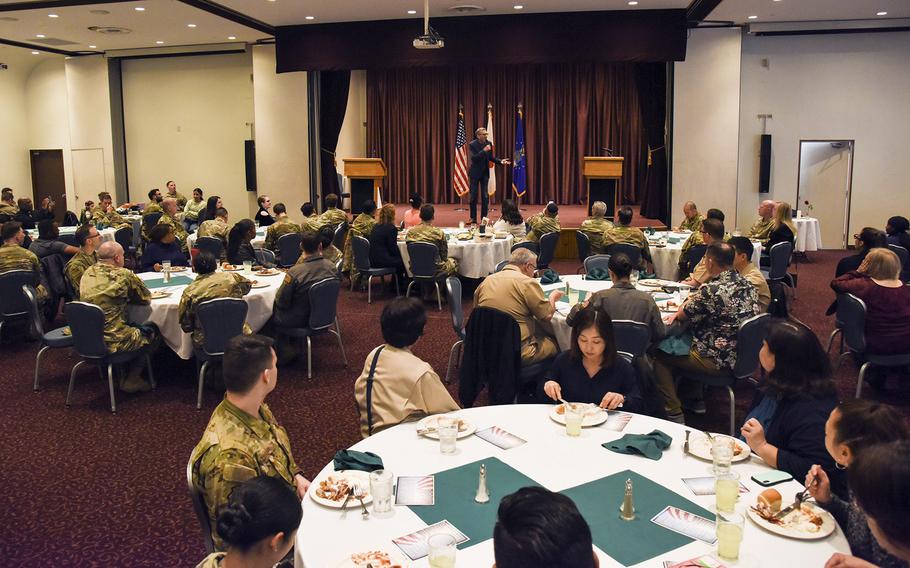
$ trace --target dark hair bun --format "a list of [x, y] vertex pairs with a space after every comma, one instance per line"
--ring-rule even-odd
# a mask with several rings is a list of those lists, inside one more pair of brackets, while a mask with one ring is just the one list
[[252, 521], [252, 517], [244, 505], [237, 503], [225, 505], [220, 512], [217, 519], [217, 532], [223, 539], [230, 544], [241, 544], [248, 525]]

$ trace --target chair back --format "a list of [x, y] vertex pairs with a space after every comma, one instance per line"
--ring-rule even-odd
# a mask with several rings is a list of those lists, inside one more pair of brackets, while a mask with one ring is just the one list
[[529, 250], [536, 255], [540, 254], [538, 244], [530, 241], [524, 241], [512, 245], [510, 252], [514, 252], [515, 250], [523, 248]]
[[294, 266], [301, 253], [301, 234], [297, 232], [293, 232], [282, 235], [277, 241], [278, 253], [278, 264], [283, 267]]
[[193, 508], [203, 534], [204, 544], [208, 555], [215, 551], [208, 511], [203, 494], [197, 487], [194, 480], [194, 464], [192, 459], [188, 461], [186, 469], [186, 480]]
[[610, 258], [610, 254], [599, 254], [597, 255], [591, 255], [584, 259], [583, 263], [584, 269], [586, 274], [590, 273], [594, 268], [600, 268], [607, 271]]
[[699, 245], [696, 245], [690, 248], [688, 255], [687, 266], [687, 272], [691, 273], [694, 269], [701, 261], [705, 254], [708, 246], [704, 244]]
[[509, 260], [505, 260], [501, 261], [495, 266], [494, 270], [494, 273], [502, 270], [509, 264]]
[[26, 285], [33, 286], [36, 284], [34, 272], [27, 270], [12, 270], [0, 274], [0, 316], [4, 317], [22, 316], [28, 314], [30, 310], [27, 299], [22, 292], [22, 288]]
[[737, 379], [745, 378], [751, 375], [759, 365], [759, 355], [763, 342], [767, 335], [771, 320], [771, 315], [764, 313], [749, 318], [740, 323], [737, 338], [737, 349], [736, 362], [733, 369], [733, 373]]
[[546, 269], [553, 260], [560, 235], [560, 232], [552, 232], [546, 233], [540, 237], [539, 247], [538, 264], [537, 262], [538, 269]]
[[587, 257], [590, 256], [590, 247], [591, 249], [590, 239], [587, 234], [580, 230], [576, 230], [576, 243], [580, 262], [584, 262]]
[[845, 343], [850, 350], [859, 353], [865, 353], [866, 349], [865, 329], [866, 309], [865, 303], [859, 298], [849, 293], [837, 295], [837, 304], [836, 319], [840, 325]]
[[36, 289], [30, 285], [22, 285], [22, 291], [28, 303], [30, 324], [32, 329], [33, 336], [37, 338], [42, 338], [45, 334], [43, 320], [38, 304]]
[[477, 395], [485, 384], [488, 388], [490, 404], [512, 404], [518, 390], [521, 370], [521, 351], [519, 326], [515, 319], [509, 314], [493, 308], [475, 307], [469, 316], [465, 332], [464, 358], [460, 372], [459, 397], [463, 407], [467, 408], [473, 405]]
[[354, 266], [358, 272], [367, 272], [371, 270], [370, 251], [370, 244], [369, 240], [359, 235], [352, 235], [351, 237], [354, 262]]
[[78, 242], [74, 234], [67, 234], [63, 235], [59, 235], [57, 239], [58, 240], [70, 246], [79, 247]]
[[104, 341], [104, 313], [99, 306], [87, 302], [75, 301], [65, 304], [65, 314], [71, 330], [76, 352], [83, 358], [94, 359], [100, 359], [109, 355], [109, 351]]
[[157, 224], [163, 214], [162, 212], [154, 212], [143, 216], [142, 220], [142, 224], [146, 231], [146, 232]]
[[648, 325], [641, 322], [629, 320], [613, 320], [614, 334], [615, 342], [617, 351], [628, 353], [635, 357], [641, 357], [645, 355], [651, 341], [651, 331]]
[[203, 350], [208, 355], [223, 355], [226, 344], [232, 338], [242, 334], [248, 310], [248, 305], [243, 299], [235, 298], [218, 298], [199, 303], [196, 312], [196, 317], [202, 329], [204, 337]]
[[221, 259], [224, 249], [223, 243], [220, 238], [209, 236], [204, 236], [202, 237], [198, 237], [195, 242], [195, 247], [201, 251], [205, 251], [210, 253], [217, 259]]
[[65, 261], [62, 254], [51, 254], [40, 259], [41, 268], [48, 286], [54, 297], [58, 298], [64, 296], [69, 296], [69, 291], [65, 274]]
[[333, 245], [340, 250], [344, 250], [344, 246], [349, 227], [349, 223], [346, 221], [344, 221], [335, 228], [333, 240]]
[[412, 275], [417, 279], [424, 278], [434, 278], [437, 271], [437, 261], [439, 257], [439, 252], [437, 247], [434, 243], [420, 242], [408, 242], [407, 247]]
[[900, 279], [906, 283], [910, 282], [910, 251], [902, 246], [894, 244], [888, 244], [889, 249], [897, 255], [901, 263]]
[[340, 281], [336, 278], [327, 278], [317, 282], [309, 289], [308, 293], [310, 304], [310, 311], [309, 328], [312, 330], [318, 330], [325, 329], [334, 324], [337, 314], [337, 303], [340, 287]]
[[124, 251], [128, 253], [134, 245], [133, 236], [133, 232], [131, 227], [122, 227], [114, 232], [114, 240], [119, 244], [120, 244]]
[[792, 252], [792, 244], [788, 242], [781, 242], [773, 245], [769, 251], [770, 263], [768, 275], [768, 279], [773, 281], [785, 279], [787, 273], [787, 269], [789, 265]]
[[641, 250], [638, 246], [626, 243], [615, 243], [608, 246], [604, 249], [604, 253], [608, 255], [614, 255], [620, 253], [622, 253], [628, 256], [633, 267], [639, 266], [641, 257]]
[[461, 281], [456, 277], [447, 277], [446, 284], [447, 299], [449, 304], [453, 327], [456, 334], [460, 337], [463, 335], [464, 325], [464, 316], [462, 308], [462, 288]]
[[262, 265], [272, 265], [276, 264], [276, 258], [275, 253], [267, 249], [258, 248], [254, 248], [254, 256], [257, 262]]

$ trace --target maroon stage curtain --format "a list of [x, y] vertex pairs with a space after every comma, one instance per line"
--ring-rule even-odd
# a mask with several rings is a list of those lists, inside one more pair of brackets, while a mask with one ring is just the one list
[[[459, 203], [451, 185], [458, 104], [463, 104], [469, 140], [477, 127], [486, 126], [486, 105], [493, 104], [495, 153], [499, 157], [512, 157], [514, 149], [516, 105], [524, 104], [528, 190], [521, 202], [541, 205], [551, 199], [561, 204], [582, 204], [587, 197], [582, 170], [582, 156], [604, 156], [604, 147], [614, 150], [614, 155], [625, 157], [624, 175], [620, 185], [621, 203], [637, 204], [647, 162], [647, 148], [634, 63], [592, 63], [582, 64], [389, 69], [367, 71], [367, 145], [372, 155], [385, 159], [389, 173], [382, 197], [395, 203], [403, 203], [415, 190], [431, 203]], [[512, 196], [510, 167], [496, 166], [497, 188], [495, 203]], [[665, 99], [665, 92], [651, 94]]]

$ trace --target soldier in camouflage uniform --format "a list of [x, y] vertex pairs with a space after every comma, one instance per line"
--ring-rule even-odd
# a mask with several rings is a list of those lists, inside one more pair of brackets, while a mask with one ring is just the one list
[[143, 209], [142, 215], [145, 216], [152, 213], [164, 213], [160, 203], [163, 201], [163, 197], [159, 189], [155, 188], [148, 192], [149, 201]]
[[[99, 306], [104, 312], [104, 330], [103, 339], [108, 349], [113, 353], [125, 351], [135, 351], [145, 347], [154, 348], [158, 338], [158, 331], [154, 324], [134, 325], [130, 323], [127, 311], [129, 305], [148, 305], [151, 300], [150, 292], [144, 283], [130, 270], [123, 268], [124, 255], [122, 247], [117, 242], [104, 242], [98, 250], [98, 262], [86, 269], [81, 279], [79, 293], [81, 300]], [[141, 378], [141, 374], [144, 364], [144, 357], [138, 357], [131, 362], [129, 373], [120, 383], [120, 389], [126, 392], [148, 391], [152, 386]]]
[[617, 217], [618, 225], [606, 232], [603, 237], [603, 246], [605, 251], [610, 245], [620, 243], [630, 244], [640, 247], [641, 253], [640, 268], [646, 268], [646, 264], [651, 263], [651, 258], [649, 246], [646, 236], [639, 228], [630, 226], [633, 217], [633, 213], [631, 208], [627, 206], [620, 207]]
[[13, 217], [19, 213], [19, 209], [16, 203], [12, 190], [8, 188], [4, 188], [0, 197], [0, 216], [8, 217], [8, 220], [12, 220]]
[[104, 192], [99, 195], [100, 202], [99, 206], [95, 208], [92, 214], [92, 222], [99, 230], [111, 227], [118, 229], [124, 227], [129, 227], [132, 225], [124, 219], [120, 214], [118, 214], [112, 204], [112, 199], [110, 194]]
[[319, 217], [314, 208], [313, 204], [310, 202], [305, 202], [300, 209], [304, 220], [301, 224], [301, 232], [309, 231], [314, 232], [318, 232], [318, 221]]
[[687, 201], [683, 206], [684, 218], [677, 230], [684, 231], [689, 231], [695, 233], [701, 231], [701, 224], [704, 219], [697, 209], [695, 203], [691, 201]]
[[203, 221], [199, 226], [197, 233], [197, 238], [205, 236], [214, 237], [220, 239], [223, 245], [222, 254], [222, 259], [225, 258], [225, 253], [227, 246], [228, 236], [231, 228], [228, 222], [228, 212], [224, 207], [220, 207], [215, 211], [216, 217], [215, 219]]
[[[326, 226], [315, 232], [319, 237], [322, 247], [322, 255], [324, 259], [329, 261], [334, 266], [338, 266], [343, 256], [341, 251], [333, 245], [334, 235], [333, 227]], [[295, 264], [300, 265], [306, 261], [306, 255], [303, 251]]]
[[[193, 342], [195, 347], [201, 349], [203, 345], [203, 331], [196, 320], [196, 310], [199, 304], [208, 300], [220, 298], [241, 298], [250, 291], [252, 282], [237, 273], [215, 272], [218, 265], [218, 260], [208, 252], [200, 251], [194, 261], [194, 269], [197, 275], [194, 281], [184, 289], [178, 308], [178, 317], [183, 332], [192, 333]], [[243, 329], [244, 334], [251, 334], [253, 330], [244, 322]]]
[[172, 198], [167, 198], [161, 203], [164, 211], [157, 224], [165, 224], [171, 226], [177, 239], [180, 243], [185, 253], [188, 253], [187, 240], [188, 234], [182, 222], [176, 218], [177, 210], [177, 201]]
[[607, 208], [606, 204], [602, 201], [595, 201], [592, 205], [592, 216], [585, 220], [581, 225], [580, 230], [588, 236], [591, 248], [591, 254], [603, 254], [603, 234], [614, 226], [611, 221], [604, 218]]
[[275, 222], [268, 227], [265, 240], [264, 247], [277, 253], [278, 251], [278, 241], [280, 237], [286, 234], [301, 232], [301, 227], [290, 219], [287, 214], [286, 207], [283, 203], [276, 203], [273, 208], [276, 218]]
[[458, 265], [457, 260], [448, 256], [447, 240], [443, 231], [432, 224], [435, 214], [434, 207], [430, 204], [423, 204], [420, 209], [421, 223], [409, 229], [406, 235], [406, 242], [428, 242], [436, 245], [438, 250], [437, 267], [437, 278], [443, 279], [449, 276], [454, 276], [457, 272]]
[[541, 236], [547, 233], [560, 231], [560, 223], [558, 217], [558, 207], [555, 203], [550, 201], [543, 211], [527, 219], [527, 223], [530, 228], [524, 241], [538, 243]]
[[348, 273], [352, 281], [358, 279], [356, 270], [354, 266], [353, 246], [352, 235], [360, 236], [369, 240], [370, 235], [376, 224], [375, 214], [376, 208], [375, 202], [371, 200], [366, 200], [362, 207], [362, 211], [353, 221], [347, 234], [344, 246], [344, 259], [342, 267], [342, 271]]
[[25, 233], [20, 222], [14, 221], [6, 221], [0, 229], [3, 243], [0, 247], [0, 273], [13, 270], [22, 270], [31, 271], [35, 277], [32, 283], [36, 290], [39, 304], [44, 304], [47, 297], [47, 291], [42, 282], [42, 276], [40, 262], [36, 255], [21, 245], [25, 239]]
[[771, 232], [773, 228], [773, 214], [776, 203], [772, 200], [766, 200], [761, 202], [758, 208], [758, 213], [760, 217], [752, 226], [746, 236], [752, 239], [761, 241], [763, 245], [767, 244]]
[[79, 252], [70, 259], [65, 266], [64, 272], [75, 295], [74, 299], [78, 300], [81, 279], [86, 269], [93, 265], [97, 262], [97, 255], [96, 250], [101, 244], [100, 234], [95, 226], [89, 225], [82, 225], [77, 230], [75, 234], [76, 241], [80, 246]]
[[310, 484], [294, 460], [287, 432], [280, 426], [264, 401], [277, 384], [277, 358], [270, 339], [259, 335], [242, 335], [229, 340], [223, 360], [223, 376], [227, 392], [224, 399], [215, 409], [200, 441], [193, 451], [190, 459], [194, 485], [202, 494], [207, 507], [216, 549], [223, 549], [224, 544], [217, 532], [216, 514], [227, 503], [232, 492], [240, 483], [259, 476], [268, 476], [282, 480], [302, 500]]
[[164, 197], [171, 198], [176, 200], [177, 207], [181, 210], [184, 208], [187, 202], [187, 198], [176, 190], [176, 183], [173, 181], [167, 181], [166, 186], [167, 195]]
[[320, 229], [325, 226], [330, 226], [334, 229], [340, 224], [348, 220], [347, 214], [343, 211], [337, 208], [338, 198], [337, 194], [329, 194], [325, 199], [325, 204], [327, 208], [317, 219], [314, 227]]
[[[703, 236], [703, 221], [709, 219], [715, 219], [723, 223], [725, 219], [724, 213], [720, 209], [713, 208], [708, 210], [704, 219], [683, 244], [681, 248], [680, 258], [678, 262], [679, 270], [679, 278], [682, 279], [690, 275], [686, 270], [689, 260], [689, 253], [693, 247], [705, 244]], [[724, 240], [728, 239], [730, 235], [725, 235]]]

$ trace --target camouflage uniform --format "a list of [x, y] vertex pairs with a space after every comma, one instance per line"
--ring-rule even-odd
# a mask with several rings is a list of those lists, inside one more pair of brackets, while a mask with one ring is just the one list
[[205, 236], [214, 237], [220, 239], [223, 245], [223, 250], [226, 250], [228, 237], [230, 229], [229, 225], [221, 219], [217, 218], [216, 219], [203, 221], [199, 226], [197, 232], [197, 238]]
[[0, 248], [0, 273], [13, 270], [24, 270], [33, 272], [34, 278], [33, 284], [35, 287], [39, 303], [43, 303], [47, 297], [47, 291], [42, 283], [42, 276], [40, 262], [35, 254], [19, 245], [15, 244], [3, 244]]
[[266, 233], [264, 248], [277, 252], [277, 246], [279, 238], [286, 234], [302, 232], [300, 226], [293, 222], [287, 217], [280, 217], [276, 222], [269, 226]]
[[187, 238], [188, 234], [182, 222], [181, 222], [174, 217], [165, 213], [159, 218], [158, 225], [164, 224], [172, 227], [174, 234], [181, 245], [185, 253], [188, 251]]
[[541, 212], [529, 218], [527, 222], [530, 228], [525, 239], [527, 241], [537, 243], [542, 235], [547, 233], [560, 231], [560, 223], [558, 217], [551, 217], [544, 212]]
[[17, 206], [6, 203], [0, 203], [0, 215], [6, 215], [10, 217], [10, 219], [18, 214], [19, 210]]
[[163, 210], [159, 202], [155, 201], [145, 206], [142, 213], [143, 217], [149, 214], [156, 213], [163, 213]]
[[[194, 347], [202, 349], [204, 336], [201, 327], [197, 325], [196, 316], [196, 309], [200, 303], [217, 298], [241, 298], [250, 291], [252, 282], [240, 275], [235, 273], [210, 273], [197, 276], [184, 290], [178, 308], [178, 317], [183, 332], [192, 333]], [[243, 334], [252, 334], [252, 329], [244, 322], [243, 329]]]
[[309, 217], [305, 218], [301, 226], [301, 232], [318, 232], [319, 226], [319, 215], [313, 212]]
[[752, 239], [755, 239], [761, 241], [763, 245], [767, 243], [771, 232], [773, 228], [773, 219], [768, 219], [766, 220], [759, 218], [751, 227], [747, 236]]
[[79, 294], [81, 279], [86, 270], [97, 262], [97, 253], [87, 254], [81, 250], [69, 260], [65, 266], [64, 272], [75, 294], [75, 299], [79, 299]]
[[457, 272], [458, 264], [456, 259], [448, 257], [447, 241], [444, 232], [440, 229], [422, 221], [420, 224], [409, 229], [406, 235], [406, 242], [428, 242], [436, 245], [438, 250], [437, 268], [438, 272], [438, 276], [454, 276]]
[[163, 198], [172, 198], [176, 199], [177, 204], [178, 208], [183, 209], [188, 201], [186, 197], [178, 192], [173, 193], [175, 194], [166, 193]]
[[679, 230], [690, 231], [696, 233], [701, 230], [702, 224], [704, 217], [700, 214], [696, 214], [692, 219], [684, 218], [684, 219], [679, 226]]
[[641, 249], [641, 261], [640, 265], [644, 268], [644, 263], [651, 260], [650, 251], [647, 238], [639, 228], [627, 226], [619, 225], [605, 232], [603, 238], [603, 246], [605, 250], [611, 245], [620, 243], [636, 245]]
[[131, 271], [104, 263], [96, 263], [85, 270], [80, 283], [79, 293], [81, 300], [101, 307], [104, 313], [104, 341], [111, 352], [131, 351], [139, 349], [151, 343], [152, 338], [146, 335], [140, 328], [128, 324], [127, 304], [149, 305], [151, 299], [150, 292], [144, 283]]
[[312, 225], [316, 230], [320, 229], [324, 226], [329, 225], [335, 227], [348, 220], [347, 214], [343, 211], [337, 208], [330, 208], [318, 216], [318, 217]]
[[221, 568], [223, 564], [223, 560], [226, 555], [226, 552], [216, 552], [209, 555], [198, 564], [197, 564], [195, 568]]
[[603, 217], [590, 217], [581, 224], [580, 230], [588, 236], [591, 248], [591, 254], [603, 254], [603, 236], [606, 231], [613, 228], [613, 223]]
[[227, 503], [233, 489], [244, 481], [264, 475], [281, 479], [296, 493], [295, 474], [303, 474], [293, 458], [287, 432], [277, 422], [266, 404], [261, 405], [258, 417], [250, 416], [225, 398], [215, 409], [200, 441], [193, 450], [191, 458], [194, 485], [203, 495], [209, 514], [216, 549], [223, 549], [223, 543], [217, 533], [216, 517], [219, 509]]
[[365, 213], [361, 213], [354, 219], [346, 238], [344, 248], [344, 261], [342, 267], [343, 272], [349, 272], [351, 278], [356, 278], [356, 272], [354, 265], [352, 235], [360, 236], [368, 239], [372, 231], [376, 224], [376, 221], [373, 216]]
[[99, 230], [110, 227], [119, 228], [132, 226], [122, 216], [112, 209], [108, 212], [104, 212], [100, 207], [96, 207], [93, 211], [91, 220], [95, 227]]

